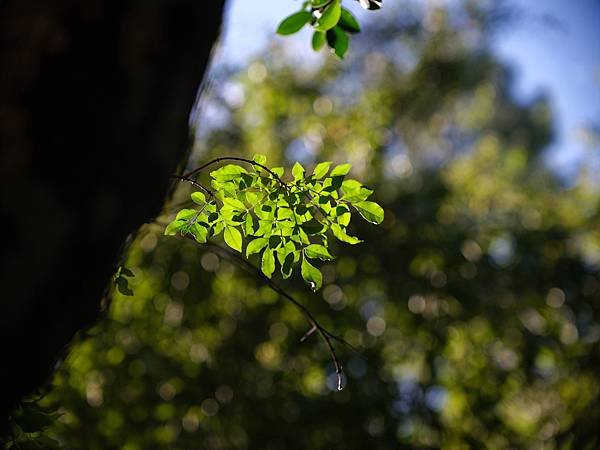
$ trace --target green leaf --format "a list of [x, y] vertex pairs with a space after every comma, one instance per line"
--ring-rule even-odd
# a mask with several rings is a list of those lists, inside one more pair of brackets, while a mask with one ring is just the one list
[[340, 0], [334, 0], [330, 5], [326, 7], [321, 16], [318, 20], [316, 24], [315, 29], [319, 31], [326, 31], [331, 29], [335, 27], [339, 20], [341, 15], [341, 11]]
[[351, 218], [351, 213], [349, 212], [344, 212], [346, 213], [338, 214], [337, 217], [337, 221], [340, 225], [345, 227], [349, 225]]
[[274, 254], [272, 249], [267, 249], [263, 252], [261, 264], [261, 269], [264, 274], [270, 279], [275, 269], [275, 259]]
[[253, 240], [248, 243], [246, 250], [246, 256], [248, 257], [253, 254], [258, 253], [266, 246], [268, 242], [268, 238], [262, 237]]
[[365, 201], [373, 192], [372, 190], [365, 187], [359, 182], [355, 180], [349, 179], [343, 181], [341, 188], [343, 195], [343, 199], [349, 202], [356, 202]]
[[313, 177], [316, 179], [322, 179], [327, 173], [331, 165], [331, 162], [321, 162], [315, 166], [313, 173]]
[[331, 229], [334, 235], [339, 241], [354, 245], [363, 241], [353, 236], [349, 236], [341, 226], [337, 224], [332, 224]]
[[207, 241], [207, 237], [208, 231], [206, 228], [201, 225], [197, 223], [196, 223], [191, 226], [189, 231], [194, 237], [196, 241], [200, 243], [204, 243]]
[[304, 280], [310, 285], [313, 292], [321, 288], [322, 284], [322, 273], [315, 267], [308, 262], [306, 258], [303, 258], [301, 265], [301, 274]]
[[133, 272], [129, 269], [124, 266], [121, 266], [120, 269], [119, 274], [126, 277], [133, 277], [135, 276]]
[[300, 163], [296, 162], [293, 167], [292, 170], [292, 174], [296, 182], [304, 179], [304, 173], [305, 171], [303, 167]]
[[268, 237], [271, 235], [273, 223], [273, 220], [263, 220], [259, 219], [259, 227], [257, 231], [255, 233], [256, 236], [261, 236]]
[[266, 165], [267, 160], [266, 156], [265, 156], [261, 154], [255, 154], [253, 157], [253, 161], [254, 161], [259, 164], [264, 165]]
[[314, 8], [319, 8], [327, 4], [330, 0], [312, 0], [311, 2], [311, 6]]
[[176, 216], [176, 220], [185, 220], [193, 216], [197, 213], [197, 211], [193, 209], [184, 209], [180, 211], [179, 211], [177, 215]]
[[305, 255], [310, 258], [318, 258], [322, 260], [330, 260], [334, 259], [325, 246], [317, 244], [310, 244], [305, 249]]
[[312, 39], [312, 46], [313, 50], [318, 51], [323, 47], [326, 41], [326, 36], [324, 32], [319, 31], [315, 31], [313, 34]]
[[362, 201], [354, 204], [355, 207], [363, 218], [369, 222], [376, 224], [382, 223], [384, 219], [384, 211], [381, 206], [374, 202], [368, 201]]
[[341, 7], [341, 14], [340, 19], [338, 25], [345, 31], [351, 33], [356, 33], [360, 32], [360, 26], [358, 22], [351, 12], [345, 8]]
[[254, 234], [254, 223], [252, 215], [249, 213], [247, 213], [245, 219], [244, 232], [246, 236]]
[[246, 207], [242, 201], [233, 198], [227, 197], [223, 197], [223, 202], [224, 204], [229, 206], [233, 209], [237, 211], [246, 211]]
[[205, 195], [201, 192], [194, 192], [191, 194], [191, 198], [193, 202], [200, 205], [204, 205], [206, 203], [206, 199]]
[[285, 242], [284, 246], [277, 250], [277, 258], [281, 265], [283, 265], [287, 256], [291, 254], [293, 258], [293, 254], [296, 250], [296, 247], [293, 241], [288, 241], [286, 242]]
[[275, 249], [280, 246], [282, 239], [280, 238], [282, 237], [277, 235], [273, 235], [269, 237], [269, 248], [274, 249]]
[[277, 175], [278, 177], [282, 177], [284, 175], [285, 171], [286, 170], [282, 167], [273, 167], [275, 168], [271, 168], [271, 171]]
[[312, 15], [309, 11], [300, 11], [289, 16], [282, 21], [278, 26], [277, 33], [281, 35], [289, 35], [297, 32], [311, 19]]
[[241, 178], [242, 174], [247, 174], [248, 172], [243, 168], [237, 165], [229, 164], [218, 169], [210, 173], [211, 177], [215, 180], [219, 182], [226, 182], [236, 180]]
[[346, 179], [348, 180], [344, 180], [341, 186], [342, 193], [348, 193], [360, 190], [361, 186], [363, 185], [359, 182], [355, 180], [351, 179]]
[[213, 235], [215, 236], [221, 233], [223, 230], [225, 226], [225, 225], [224, 221], [220, 220], [219, 220], [215, 222], [213, 226]]
[[280, 220], [288, 219], [292, 217], [293, 217], [293, 212], [291, 209], [282, 207], [277, 209], [277, 219]]
[[181, 229], [181, 233], [187, 235], [191, 235], [194, 239], [200, 243], [205, 243], [207, 238], [208, 230], [202, 225], [196, 222], [192, 223], [188, 223]]
[[294, 261], [294, 253], [290, 253], [285, 256], [284, 262], [281, 265], [281, 272], [284, 279], [286, 279], [290, 277], [292, 273], [292, 268]]
[[238, 252], [242, 252], [242, 236], [239, 230], [232, 226], [226, 226], [224, 233], [224, 239], [227, 245]]
[[246, 191], [244, 194], [245, 196], [246, 202], [251, 205], [252, 209], [259, 201], [260, 197], [258, 193], [250, 191]]
[[323, 231], [323, 224], [317, 220], [316, 219], [312, 219], [302, 224], [301, 223], [301, 227], [307, 234], [312, 235], [317, 234]]
[[164, 234], [165, 235], [176, 235], [187, 223], [187, 222], [180, 220], [175, 220], [170, 223], [169, 223], [165, 229]]
[[343, 59], [348, 49], [349, 44], [349, 40], [348, 36], [345, 31], [338, 26], [328, 30], [326, 36], [328, 45], [333, 49], [335, 53], [339, 58]]
[[128, 280], [124, 277], [120, 277], [115, 280], [115, 283], [119, 292], [120, 293], [125, 296], [133, 296], [134, 294], [132, 290], [130, 288], [128, 284]]
[[339, 176], [343, 176], [347, 174], [350, 170], [351, 168], [351, 164], [342, 164], [337, 166], [331, 171], [330, 176], [331, 177]]

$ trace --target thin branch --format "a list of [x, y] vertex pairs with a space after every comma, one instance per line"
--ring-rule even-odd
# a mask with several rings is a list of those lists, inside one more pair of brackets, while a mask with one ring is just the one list
[[355, 351], [357, 351], [357, 349], [340, 337], [332, 334], [322, 325], [318, 321], [310, 311], [301, 303], [294, 298], [272, 280], [265, 275], [256, 267], [242, 256], [216, 244], [210, 243], [203, 244], [213, 249], [230, 260], [234, 260], [240, 264], [245, 270], [254, 274], [264, 282], [274, 291], [293, 304], [296, 308], [300, 310], [312, 327], [303, 337], [300, 341], [303, 341], [315, 332], [318, 333], [327, 346], [331, 359], [334, 365], [338, 382], [337, 387], [338, 391], [343, 389], [342, 380], [342, 366], [339, 360], [332, 342], [334, 340], [344, 344]]
[[314, 333], [317, 329], [314, 325], [301, 337], [300, 342], [303, 342]]
[[283, 186], [284, 186], [287, 190], [288, 186], [277, 174], [267, 167], [255, 161], [246, 158], [238, 157], [219, 157], [203, 164], [197, 168], [183, 175], [183, 179], [188, 179], [196, 175], [200, 172], [205, 168], [211, 165], [224, 161], [237, 161], [247, 163], [260, 168], [264, 170], [270, 174]]
[[187, 182], [198, 188], [202, 190], [210, 196], [213, 197], [215, 196], [214, 192], [211, 189], [207, 188], [193, 179], [185, 175], [183, 176], [175, 175], [171, 175], [171, 178], [174, 179]]

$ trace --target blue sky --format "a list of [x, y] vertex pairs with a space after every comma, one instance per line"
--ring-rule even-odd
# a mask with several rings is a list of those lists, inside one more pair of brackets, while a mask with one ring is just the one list
[[[588, 152], [576, 131], [581, 127], [592, 122], [600, 125], [600, 0], [508, 0], [520, 9], [519, 19], [499, 33], [494, 44], [494, 49], [500, 58], [516, 69], [515, 92], [519, 98], [526, 99], [544, 91], [551, 99], [555, 119], [556, 139], [548, 154], [548, 163], [568, 178], [582, 164], [586, 164]], [[308, 31], [285, 39], [274, 34], [279, 20], [298, 9], [300, 4], [298, 0], [229, 0], [229, 5], [223, 42], [221, 60], [231, 64], [243, 64], [261, 52], [272, 40], [283, 39], [296, 48], [301, 59], [315, 57], [310, 50]], [[349, 2], [348, 6], [360, 17], [368, 13], [361, 10], [356, 2]], [[441, 3], [454, 0], [420, 0]]]
[[[536, 1], [512, 0], [525, 11], [527, 17], [500, 35], [495, 47], [500, 58], [517, 68], [515, 91], [519, 97], [526, 98], [540, 91], [544, 91], [550, 96], [554, 112], [557, 138], [549, 153], [549, 163], [557, 169], [569, 173], [580, 164], [585, 164], [586, 150], [577, 133], [579, 128], [593, 122], [600, 124], [600, 0], [540, 0]], [[549, 17], [554, 25], [549, 25], [542, 17]]]

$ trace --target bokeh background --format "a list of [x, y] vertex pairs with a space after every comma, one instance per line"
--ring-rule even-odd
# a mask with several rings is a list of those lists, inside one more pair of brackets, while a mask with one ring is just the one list
[[314, 337], [298, 342], [308, 328], [302, 315], [254, 277], [210, 250], [187, 240], [161, 236], [164, 222], [189, 199], [189, 186], [178, 185], [165, 204], [165, 215], [141, 228], [127, 258], [133, 297], [115, 294], [107, 316], [74, 345], [40, 404], [62, 414], [47, 433], [71, 449], [394, 449], [403, 448], [578, 449], [599, 447], [600, 397], [600, 67], [598, 2], [385, 1], [381, 13], [364, 13], [351, 2], [363, 26], [343, 63], [327, 53], [312, 53], [307, 31], [284, 39], [273, 34], [278, 21], [300, 6], [293, 1], [230, 1], [224, 36], [191, 123], [197, 133], [189, 168], [216, 156], [266, 154], [270, 164], [291, 166], [296, 160], [309, 167], [323, 160], [353, 163], [352, 176], [375, 189], [375, 199], [386, 208], [386, 220], [380, 228], [355, 219], [350, 229], [366, 241], [357, 247], [336, 245], [337, 261], [323, 265], [324, 289], [313, 295], [297, 275], [281, 284], [329, 327], [360, 349], [361, 357], [339, 346], [346, 388], [337, 392], [334, 370], [325, 347]]

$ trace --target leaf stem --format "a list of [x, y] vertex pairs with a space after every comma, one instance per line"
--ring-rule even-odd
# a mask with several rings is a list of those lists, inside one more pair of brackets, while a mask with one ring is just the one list
[[220, 162], [227, 161], [235, 161], [247, 163], [260, 168], [264, 170], [270, 174], [283, 186], [287, 189], [289, 189], [288, 184], [283, 181], [277, 174], [267, 167], [255, 161], [246, 158], [238, 157], [226, 156], [228, 157], [219, 157], [207, 162], [203, 164], [197, 168], [183, 175], [183, 178], [187, 179], [192, 177], [198, 174], [204, 169], [209, 166]]
[[334, 347], [332, 341], [336, 341], [342, 343], [354, 351], [358, 352], [358, 350], [342, 338], [331, 333], [322, 325], [318, 321], [308, 308], [294, 298], [276, 283], [265, 275], [256, 267], [241, 256], [236, 254], [231, 251], [216, 244], [211, 243], [207, 243], [202, 244], [213, 249], [230, 260], [235, 260], [243, 268], [247, 271], [252, 273], [264, 282], [275, 292], [294, 305], [305, 317], [311, 326], [309, 332], [305, 334], [301, 341], [305, 340], [311, 334], [318, 333], [326, 345], [335, 369], [338, 382], [338, 390], [342, 390], [342, 374], [343, 368], [340, 362]]

